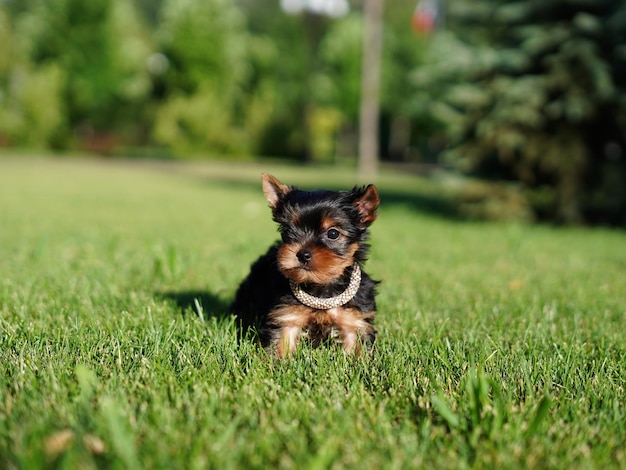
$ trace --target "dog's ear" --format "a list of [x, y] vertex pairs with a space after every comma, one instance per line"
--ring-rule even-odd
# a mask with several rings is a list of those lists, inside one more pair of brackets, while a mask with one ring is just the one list
[[262, 176], [262, 181], [263, 191], [266, 198], [271, 208], [275, 209], [282, 198], [283, 199], [290, 191], [291, 193], [292, 188], [282, 183], [277, 179], [271, 175], [264, 173]]
[[376, 210], [379, 206], [380, 200], [376, 187], [371, 184], [364, 189], [354, 190], [356, 197], [353, 204], [356, 206], [360, 219], [360, 223], [365, 227], [371, 224], [377, 217]]

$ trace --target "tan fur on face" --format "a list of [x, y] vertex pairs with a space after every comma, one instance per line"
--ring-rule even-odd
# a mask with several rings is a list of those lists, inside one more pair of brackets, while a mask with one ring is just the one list
[[321, 223], [321, 227], [323, 231], [327, 231], [337, 225], [335, 221], [333, 219], [326, 217], [324, 217]]
[[349, 248], [346, 256], [339, 256], [329, 249], [322, 247], [314, 247], [310, 248], [312, 255], [311, 261], [304, 267], [297, 258], [297, 253], [305, 247], [300, 244], [285, 244], [280, 247], [277, 254], [278, 266], [281, 272], [287, 277], [300, 284], [305, 283], [310, 283], [323, 285], [331, 282], [337, 279], [344, 273], [345, 269], [353, 265], [354, 261], [354, 255], [358, 249], [358, 243], [353, 243]]

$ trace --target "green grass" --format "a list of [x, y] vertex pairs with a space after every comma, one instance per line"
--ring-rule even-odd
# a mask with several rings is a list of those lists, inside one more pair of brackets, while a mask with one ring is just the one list
[[260, 188], [259, 173], [269, 170], [286, 182], [308, 186], [351, 187], [354, 183], [350, 170], [188, 164], [108, 162], [94, 160], [5, 158], [0, 159], [0, 468], [537, 468], [626, 468], [626, 233], [600, 229], [561, 229], [458, 221], [430, 211], [447, 207], [434, 183], [405, 175], [385, 174], [380, 181], [382, 200], [379, 220], [372, 226], [372, 250], [367, 272], [381, 280], [375, 355], [355, 359], [333, 349], [301, 349], [293, 360], [274, 362], [250, 341], [240, 341], [225, 308], [251, 263], [277, 236]]

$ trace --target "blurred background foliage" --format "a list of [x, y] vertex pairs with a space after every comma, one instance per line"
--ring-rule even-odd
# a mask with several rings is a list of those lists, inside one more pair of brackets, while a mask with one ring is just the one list
[[437, 36], [428, 51], [430, 56], [413, 77], [419, 91], [413, 97], [415, 107], [438, 120], [445, 130], [449, 146], [443, 153], [444, 158], [476, 174], [494, 179], [519, 181], [525, 188], [537, 215], [567, 223], [625, 221], [626, 170], [624, 150], [626, 134], [626, 2], [609, 0], [572, 0], [516, 1], [482, 0], [474, 2], [449, 2], [448, 29]]
[[[333, 18], [312, 13], [286, 14], [278, 1], [227, 0], [0, 0], [0, 147], [84, 151], [110, 155], [180, 158], [216, 157], [237, 159], [271, 157], [304, 162], [334, 163], [353, 160], [357, 154], [363, 17], [361, 0], [352, 0], [347, 14]], [[380, 159], [421, 169], [444, 168], [464, 172], [480, 180], [459, 196], [460, 206], [489, 217], [556, 221], [569, 224], [598, 223], [626, 226], [626, 2], [614, 0], [453, 0], [438, 2], [443, 20], [433, 33], [417, 32], [410, 27], [417, 0], [385, 1], [381, 113]]]

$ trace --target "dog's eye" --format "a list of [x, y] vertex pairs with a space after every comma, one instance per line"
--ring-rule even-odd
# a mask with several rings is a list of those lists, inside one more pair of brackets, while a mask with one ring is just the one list
[[329, 239], [334, 240], [338, 239], [340, 235], [340, 233], [337, 229], [331, 228], [333, 229], [328, 230], [326, 235]]

